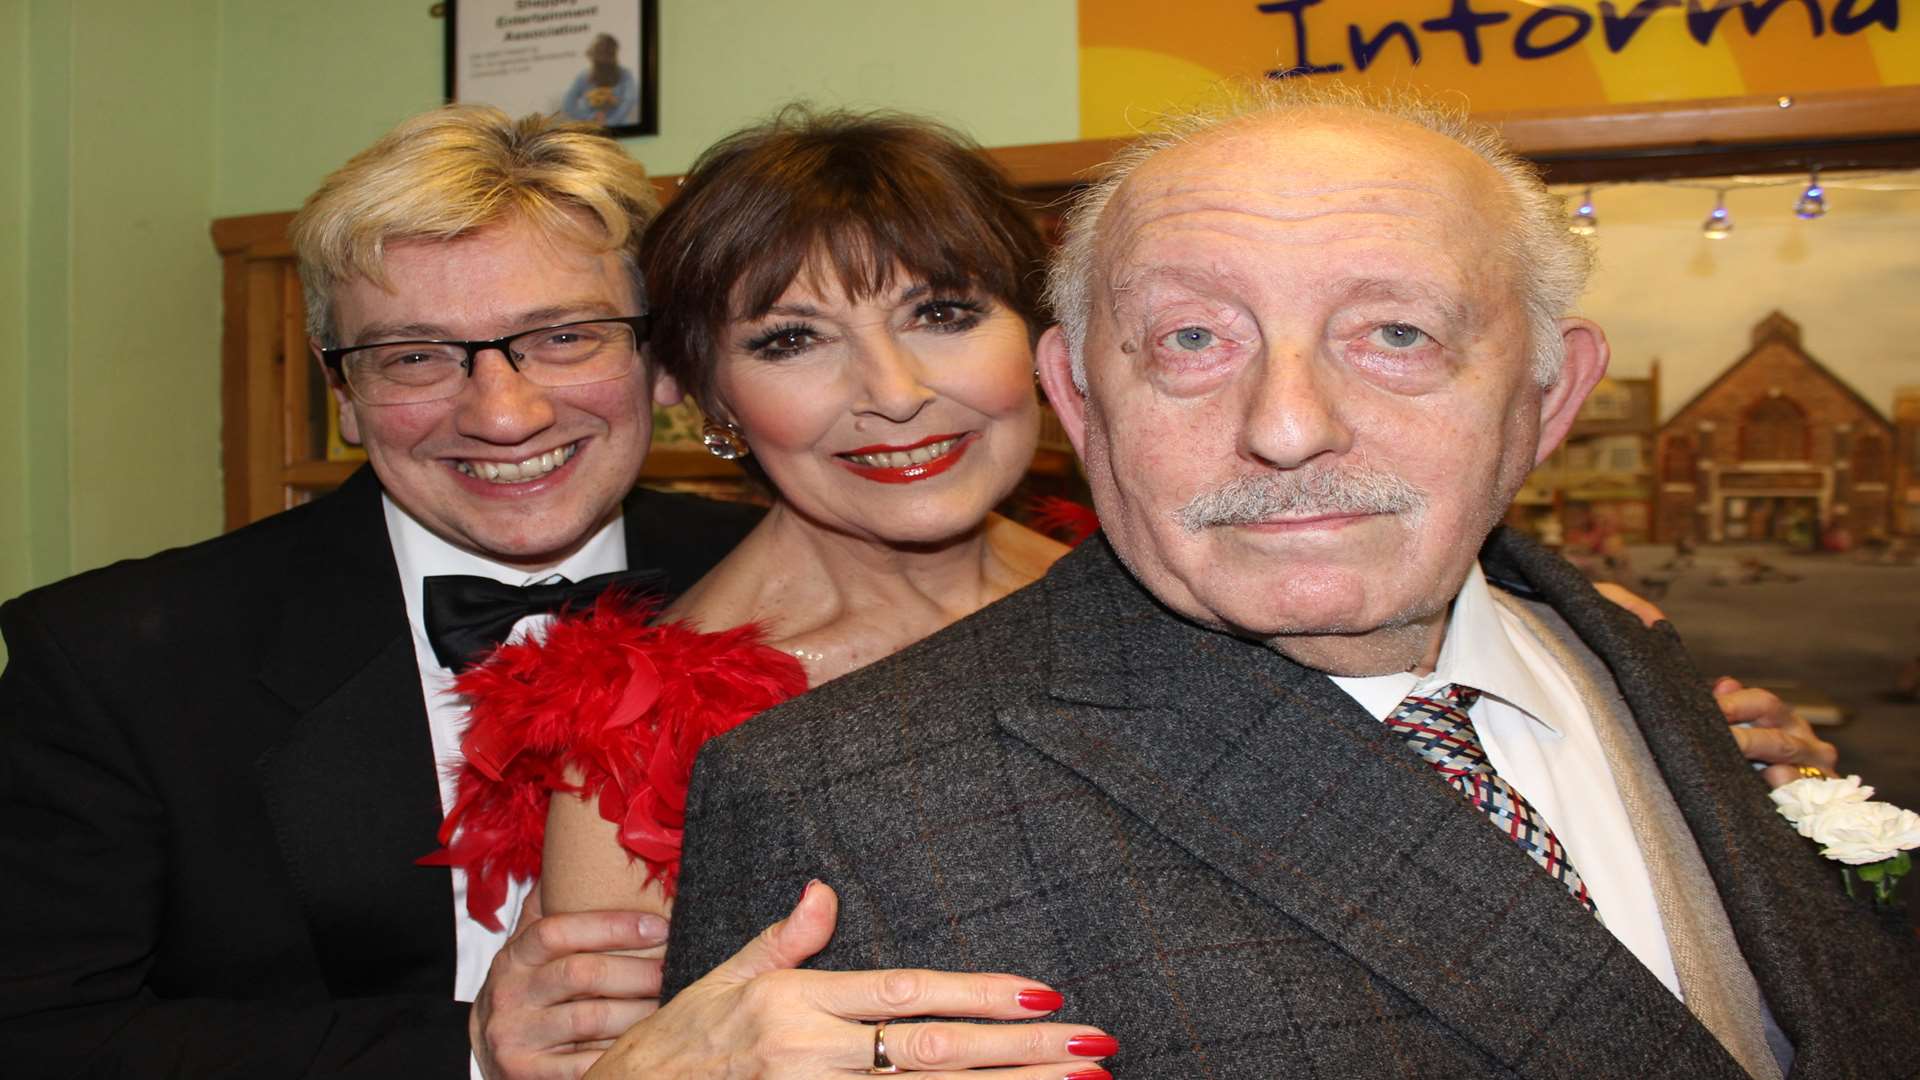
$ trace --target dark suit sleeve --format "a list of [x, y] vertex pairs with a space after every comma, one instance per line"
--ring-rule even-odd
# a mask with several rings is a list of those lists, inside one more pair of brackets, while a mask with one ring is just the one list
[[729, 958], [767, 926], [787, 916], [811, 878], [833, 879], [832, 864], [824, 852], [810, 851], [802, 818], [806, 811], [796, 800], [781, 798], [751, 770], [737, 767], [724, 738], [709, 743], [699, 756], [690, 785], [684, 846], [666, 963], [663, 997], [669, 998]]
[[170, 840], [164, 802], [156, 796], [123, 727], [31, 606], [31, 598], [0, 606], [0, 627], [11, 654], [0, 680], [0, 1061], [7, 1076], [453, 1076], [466, 1074], [465, 1005], [423, 995], [300, 1002], [174, 996], [152, 979], [162, 939]]

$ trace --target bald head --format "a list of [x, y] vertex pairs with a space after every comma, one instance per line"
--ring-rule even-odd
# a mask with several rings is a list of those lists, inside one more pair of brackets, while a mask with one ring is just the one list
[[1088, 322], [1099, 294], [1110, 285], [1111, 250], [1127, 241], [1119, 213], [1141, 197], [1136, 174], [1180, 173], [1189, 185], [1206, 186], [1209, 173], [1273, 161], [1274, 141], [1301, 135], [1284, 157], [1288, 170], [1336, 187], [1350, 161], [1328, 151], [1351, 139], [1364, 138], [1394, 147], [1411, 176], [1446, 167], [1466, 183], [1464, 208], [1478, 215], [1526, 316], [1533, 375], [1542, 386], [1556, 380], [1562, 359], [1556, 323], [1584, 289], [1593, 258], [1588, 244], [1565, 229], [1560, 206], [1529, 163], [1517, 157], [1491, 128], [1470, 121], [1462, 110], [1410, 95], [1371, 95], [1344, 87], [1292, 82], [1248, 86], [1224, 107], [1174, 118], [1156, 133], [1136, 141], [1114, 161], [1105, 177], [1082, 193], [1068, 213], [1064, 239], [1049, 272], [1049, 300], [1073, 353], [1076, 385], [1085, 390], [1084, 353]]
[[[1603, 334], [1584, 320], [1558, 317], [1577, 292], [1586, 262], [1530, 171], [1449, 129], [1339, 102], [1242, 112], [1135, 155], [1118, 179], [1083, 204], [1052, 282], [1061, 327], [1044, 335], [1036, 351], [1042, 382], [1082, 460], [1106, 537], [1137, 579], [1167, 606], [1196, 622], [1266, 641], [1307, 666], [1348, 676], [1410, 670], [1439, 643], [1447, 608], [1527, 472], [1558, 445], [1607, 359]], [[1573, 271], [1555, 278], [1539, 266], [1570, 252]]]

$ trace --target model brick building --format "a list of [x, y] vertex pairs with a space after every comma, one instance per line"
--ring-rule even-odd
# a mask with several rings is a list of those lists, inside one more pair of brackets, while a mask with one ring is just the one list
[[1896, 429], [1894, 483], [1894, 532], [1910, 536], [1920, 536], [1920, 386], [1900, 387], [1895, 394], [1894, 423]]
[[1858, 539], [1902, 533], [1908, 523], [1893, 514], [1894, 427], [1888, 419], [1802, 347], [1800, 325], [1777, 310], [1754, 326], [1751, 349], [1670, 418], [1658, 435], [1656, 541], [1778, 540], [1808, 546], [1830, 530]]
[[1652, 529], [1654, 439], [1659, 417], [1659, 362], [1655, 360], [1648, 378], [1604, 378], [1589, 396], [1562, 446], [1532, 472], [1515, 501], [1507, 523], [1524, 528], [1550, 544], [1576, 543], [1599, 536], [1617, 536], [1628, 543], [1648, 540]]

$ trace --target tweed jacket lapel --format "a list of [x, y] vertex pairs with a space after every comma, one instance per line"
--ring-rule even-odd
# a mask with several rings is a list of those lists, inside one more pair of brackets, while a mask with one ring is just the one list
[[1000, 726], [1082, 777], [1200, 860], [1333, 943], [1501, 1062], [1534, 1075], [1578, 1075], [1579, 1054], [1541, 1052], [1571, 1029], [1561, 1019], [1602, 996], [1626, 996], [1666, 1015], [1663, 1027], [1707, 1043], [1732, 1077], [1738, 1069], [1655, 978], [1551, 879], [1329, 680], [1260, 645], [1196, 627], [1161, 608], [1095, 540], [1050, 574], [1050, 701], [1001, 710]]
[[1824, 946], [1828, 939], [1855, 934], [1872, 941], [1881, 933], [1868, 909], [1845, 895], [1833, 866], [1818, 856], [1816, 847], [1798, 836], [1776, 815], [1763, 786], [1747, 770], [1702, 677], [1687, 659], [1672, 625], [1662, 622], [1649, 634], [1636, 620], [1599, 597], [1574, 569], [1524, 538], [1500, 529], [1489, 541], [1482, 560], [1490, 579], [1517, 583], [1548, 603], [1610, 670], [1663, 777], [1685, 777], [1687, 782], [1667, 784], [1711, 876], [1740, 948], [1774, 1017], [1795, 1045], [1791, 1078], [1831, 1075], [1832, 1064], [1858, 1051], [1841, 1044], [1855, 1023], [1835, 1011], [1847, 985], [1868, 976]]
[[[413, 972], [414, 990], [443, 993], [452, 985], [454, 948], [449, 871], [415, 866], [415, 860], [433, 850], [441, 812], [424, 704], [406, 616], [380, 503], [380, 488], [370, 469], [363, 469], [327, 501], [329, 514], [312, 522], [289, 558], [287, 600], [278, 636], [267, 648], [258, 681], [284, 705], [284, 737], [256, 763], [257, 777], [289, 870], [307, 915], [318, 961], [334, 994], [351, 996], [371, 985], [394, 989], [393, 972]], [[378, 971], [364, 965], [367, 957], [381, 957]]]
[[1779, 1080], [1781, 1072], [1766, 1039], [1760, 995], [1715, 892], [1699, 887], [1711, 877], [1608, 671], [1549, 607], [1496, 592], [1495, 601], [1521, 622], [1570, 678], [1591, 721], [1633, 828], [1651, 883], [1682, 994], [1689, 1008], [1757, 1080]]

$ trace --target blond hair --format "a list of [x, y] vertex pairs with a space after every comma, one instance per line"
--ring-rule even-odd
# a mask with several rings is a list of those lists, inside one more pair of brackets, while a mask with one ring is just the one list
[[1132, 142], [1106, 167], [1100, 179], [1083, 191], [1068, 209], [1062, 242], [1049, 268], [1047, 298], [1069, 344], [1074, 383], [1085, 392], [1084, 348], [1091, 310], [1101, 215], [1126, 179], [1152, 156], [1244, 119], [1305, 117], [1308, 113], [1353, 112], [1369, 119], [1399, 120], [1447, 138], [1482, 158], [1499, 177], [1514, 211], [1498, 243], [1519, 281], [1526, 318], [1532, 375], [1542, 387], [1557, 381], [1565, 352], [1557, 324], [1584, 290], [1594, 262], [1590, 242], [1567, 231], [1561, 201], [1548, 191], [1535, 165], [1516, 154], [1494, 128], [1471, 120], [1464, 108], [1403, 90], [1365, 90], [1340, 84], [1312, 83], [1295, 80], [1229, 84], [1220, 103], [1169, 117], [1160, 128]]
[[619, 250], [634, 280], [636, 303], [645, 296], [634, 261], [640, 235], [660, 204], [643, 167], [595, 127], [535, 114], [516, 120], [494, 107], [452, 104], [408, 118], [326, 178], [297, 214], [290, 229], [306, 300], [308, 333], [324, 344], [333, 345], [331, 290], [357, 276], [385, 286], [383, 263], [386, 246], [406, 240], [450, 240], [511, 217], [528, 221], [546, 236], [600, 251]]

